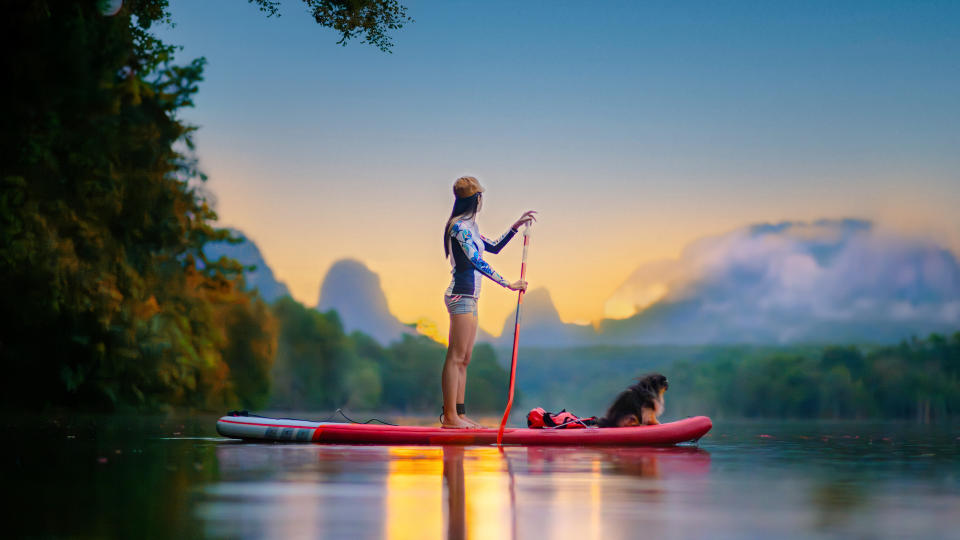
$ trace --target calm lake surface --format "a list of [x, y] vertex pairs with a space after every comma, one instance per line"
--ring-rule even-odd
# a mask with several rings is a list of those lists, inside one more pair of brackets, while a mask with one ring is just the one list
[[217, 437], [213, 417], [58, 417], [7, 418], [4, 476], [14, 536], [38, 537], [423, 538], [839, 538], [960, 538], [960, 424], [917, 425], [908, 423], [715, 421], [714, 430], [697, 445], [667, 448], [584, 448], [406, 447], [239, 443]]

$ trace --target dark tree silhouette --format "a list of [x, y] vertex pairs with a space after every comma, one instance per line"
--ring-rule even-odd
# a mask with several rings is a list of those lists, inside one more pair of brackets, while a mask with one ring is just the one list
[[[256, 294], [244, 291], [241, 265], [231, 259], [207, 260], [202, 249], [207, 242], [228, 240], [229, 232], [215, 227], [216, 216], [202, 187], [206, 177], [197, 169], [192, 135], [196, 128], [180, 121], [179, 112], [190, 105], [202, 79], [203, 58], [181, 65], [174, 64], [175, 48], [150, 33], [154, 25], [172, 23], [167, 0], [126, 0], [116, 12], [99, 0], [15, 0], [5, 3], [0, 28], [10, 44], [0, 61], [6, 82], [0, 88], [4, 120], [0, 132], [0, 357], [5, 372], [0, 403], [7, 408], [65, 405], [113, 409], [121, 407], [261, 405], [267, 398], [276, 342], [275, 318]], [[341, 44], [357, 36], [386, 51], [391, 44], [387, 33], [407, 21], [404, 8], [392, 0], [371, 1], [305, 1], [318, 23], [341, 33]], [[252, 0], [269, 15], [277, 13], [278, 1]]]

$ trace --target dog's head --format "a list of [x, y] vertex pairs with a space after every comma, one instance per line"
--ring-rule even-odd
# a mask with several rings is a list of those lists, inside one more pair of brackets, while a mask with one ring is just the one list
[[651, 373], [638, 378], [637, 386], [648, 389], [656, 394], [657, 396], [662, 397], [664, 393], [669, 387], [667, 379], [664, 375], [657, 373]]

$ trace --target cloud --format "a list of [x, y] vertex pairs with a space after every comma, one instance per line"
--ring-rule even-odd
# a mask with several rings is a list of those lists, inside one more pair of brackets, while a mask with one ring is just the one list
[[[954, 254], [926, 239], [881, 232], [869, 221], [846, 219], [755, 225], [694, 242], [685, 249], [677, 260], [659, 262], [639, 268], [606, 302], [607, 314], [621, 318], [634, 312], [628, 320], [606, 324], [607, 328], [626, 337], [672, 341], [762, 341], [785, 342], [802, 340], [857, 339], [889, 341], [909, 334], [960, 328], [960, 267]], [[659, 291], [659, 297], [651, 304], [650, 291]]]

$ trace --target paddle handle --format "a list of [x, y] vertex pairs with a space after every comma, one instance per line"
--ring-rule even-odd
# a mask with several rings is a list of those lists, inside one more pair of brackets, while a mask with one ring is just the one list
[[[515, 326], [512, 353], [508, 400], [505, 411], [498, 430], [497, 441], [498, 446], [502, 444], [503, 435], [506, 423], [510, 413], [513, 401], [515, 389], [516, 365], [517, 361], [520, 315], [522, 303], [525, 291], [521, 290], [518, 295], [518, 300], [515, 321]], [[523, 234], [523, 247], [520, 278], [521, 281], [525, 280], [525, 271], [528, 249], [530, 234], [530, 226], [526, 224]]]

